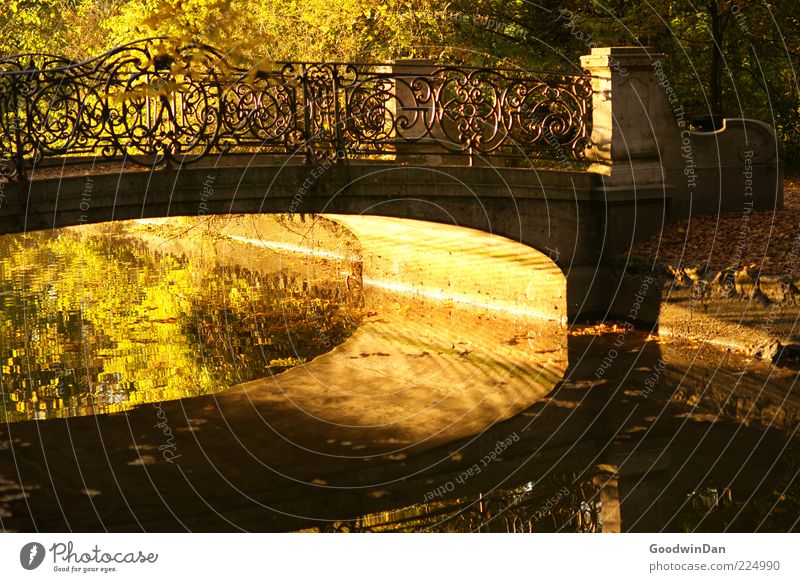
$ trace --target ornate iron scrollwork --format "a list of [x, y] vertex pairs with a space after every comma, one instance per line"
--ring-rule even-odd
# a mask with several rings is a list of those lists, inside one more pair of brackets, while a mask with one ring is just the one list
[[161, 39], [151, 39], [126, 45], [79, 64], [53, 55], [17, 55], [0, 60], [0, 175], [19, 177], [46, 157], [90, 156], [106, 160], [123, 158], [150, 166], [181, 164], [224, 153], [250, 153], [301, 156], [310, 161], [321, 158], [376, 158], [418, 152], [479, 158], [497, 156], [527, 159], [581, 160], [590, 144], [592, 82], [586, 76], [511, 70], [427, 65], [414, 71], [406, 66], [345, 63], [281, 63], [269, 71], [254, 71], [229, 65], [219, 51], [204, 45], [165, 50]]

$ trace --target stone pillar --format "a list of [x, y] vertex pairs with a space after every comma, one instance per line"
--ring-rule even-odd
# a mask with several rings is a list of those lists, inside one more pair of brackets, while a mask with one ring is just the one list
[[660, 85], [656, 75], [665, 56], [645, 47], [601, 47], [592, 49], [591, 54], [581, 57], [582, 66], [592, 78], [593, 96], [593, 124], [592, 135], [593, 145], [587, 156], [593, 163], [589, 170], [601, 175], [601, 185], [596, 190], [597, 200], [605, 204], [606, 215], [604, 257], [623, 252], [632, 240], [624, 237], [607, 235], [617, 232], [631, 232], [634, 241], [649, 237], [661, 228], [670, 191], [665, 181], [664, 166], [661, 159], [662, 140], [666, 137], [671, 141], [677, 136], [677, 130], [664, 89]]
[[607, 258], [624, 253], [631, 243], [648, 238], [661, 229], [668, 211], [672, 187], [667, 184], [661, 157], [664, 136], [677, 139], [678, 135], [665, 93], [656, 76], [665, 55], [643, 47], [600, 47], [581, 57], [581, 65], [592, 78], [592, 147], [586, 155], [592, 163], [588, 171], [596, 175], [596, 184], [583, 211], [592, 216], [597, 229], [589, 234], [598, 253], [599, 264], [572, 266], [567, 273], [568, 281], [567, 291], [570, 319], [582, 312], [598, 311], [604, 314], [625, 318], [630, 306], [619, 312], [607, 310], [612, 303], [620, 274], [605, 263]]
[[[603, 175], [604, 194], [607, 201], [637, 199], [637, 212], [641, 201], [649, 199], [655, 204], [667, 202], [665, 220], [684, 218], [692, 214], [727, 212], [741, 212], [746, 208], [771, 210], [782, 205], [782, 170], [779, 158], [777, 138], [772, 128], [758, 121], [742, 119], [717, 120], [713, 127], [702, 129], [691, 122], [694, 115], [708, 112], [685, 110], [671, 78], [663, 67], [664, 55], [642, 47], [605, 47], [592, 49], [591, 54], [581, 57], [581, 64], [593, 78], [593, 147], [587, 155], [594, 163], [590, 170]], [[647, 236], [647, 228], [643, 228], [636, 237]], [[638, 220], [647, 217], [637, 213]]]
[[643, 185], [664, 183], [659, 160], [659, 139], [666, 133], [675, 133], [676, 127], [664, 92], [660, 86], [654, 72], [660, 68], [665, 56], [645, 47], [602, 47], [592, 49], [591, 54], [581, 57], [581, 66], [592, 76], [593, 98], [593, 123], [592, 138], [594, 145], [587, 155], [595, 164], [592, 170], [617, 179], [613, 180], [621, 185], [628, 176]]
[[597, 501], [600, 501], [601, 511], [599, 517], [600, 523], [598, 524], [602, 529], [602, 533], [621, 533], [620, 505], [619, 490], [617, 467], [608, 465], [599, 465], [598, 468], [603, 472], [593, 477], [592, 481], [599, 490], [599, 495]]

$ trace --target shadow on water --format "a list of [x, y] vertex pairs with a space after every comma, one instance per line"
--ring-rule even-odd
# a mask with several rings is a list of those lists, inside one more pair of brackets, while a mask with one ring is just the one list
[[[361, 244], [345, 248], [324, 244], [269, 239], [252, 226], [230, 223], [216, 232], [215, 249], [239, 269], [262, 272], [281, 260], [274, 251], [289, 248], [304, 261], [316, 254], [335, 259], [340, 286], [359, 297], [360, 326], [347, 341], [303, 365], [219, 392], [89, 418], [13, 423], [0, 428], [0, 521], [8, 530], [217, 531], [680, 531], [784, 531], [796, 529], [800, 498], [796, 477], [800, 463], [794, 435], [800, 416], [794, 373], [705, 345], [662, 340], [641, 331], [606, 325], [564, 327], [564, 277], [539, 253], [496, 237], [412, 221], [335, 217], [358, 237]], [[166, 245], [158, 223], [138, 240], [175, 256], [208, 256], [211, 251], [175, 238]]]
[[[355, 519], [336, 522], [327, 531], [555, 531], [572, 532], [621, 531], [797, 531], [800, 514], [800, 450], [794, 436], [800, 417], [794, 371], [782, 371], [728, 352], [695, 344], [663, 344], [643, 332], [627, 332], [621, 346], [619, 330], [585, 326], [569, 337], [570, 366], [563, 381], [541, 401], [514, 418], [493, 427], [478, 439], [455, 442], [416, 461], [420, 467], [441, 461], [436, 470], [421, 474], [392, 491], [391, 502], [376, 504]], [[604, 368], [604, 362], [616, 350], [613, 365]]]

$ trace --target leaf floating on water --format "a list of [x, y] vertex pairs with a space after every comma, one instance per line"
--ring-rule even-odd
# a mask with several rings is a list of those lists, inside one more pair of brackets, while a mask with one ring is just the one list
[[581, 389], [585, 388], [589, 388], [607, 383], [608, 379], [600, 379], [598, 380], [570, 380], [562, 382], [562, 387], [567, 388], [577, 388]]
[[407, 455], [403, 453], [395, 453], [397, 454], [392, 454], [386, 455], [382, 458], [389, 460], [396, 461], [403, 460], [407, 458]]
[[132, 466], [136, 466], [151, 465], [156, 464], [156, 458], [151, 455], [141, 455], [140, 457], [128, 462], [127, 465]]

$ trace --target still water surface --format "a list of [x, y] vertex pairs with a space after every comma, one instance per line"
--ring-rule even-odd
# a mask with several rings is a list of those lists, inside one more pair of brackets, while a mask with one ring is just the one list
[[[138, 515], [119, 527], [169, 531], [186, 527], [170, 516], [201, 515], [192, 527], [209, 530], [416, 531], [797, 531], [800, 523], [800, 405], [794, 372], [692, 340], [665, 340], [653, 334], [633, 330], [621, 341], [614, 325], [563, 325], [564, 278], [547, 261], [476, 233], [391, 220], [342, 220], [368, 247], [335, 223], [320, 220], [310, 240], [306, 224], [262, 217], [255, 221], [154, 220], [7, 237], [0, 243], [2, 395], [8, 430], [0, 433], [0, 516], [10, 529], [99, 530], [133, 509]], [[128, 414], [33, 424], [18, 421], [130, 410], [138, 404], [198, 396], [163, 406], [172, 430], [168, 437], [154, 426], [157, 413], [142, 407]], [[181, 469], [203, 487], [215, 511], [200, 510], [159, 452], [166, 442], [180, 455]], [[169, 510], [150, 513], [151, 483]], [[226, 475], [226, 486], [213, 482], [210, 466]], [[243, 497], [257, 500], [242, 512]], [[614, 366], [602, 368], [613, 349]]]
[[[0, 347], [2, 395], [1, 419], [14, 421], [122, 411], [136, 404], [207, 394], [280, 371], [309, 360], [339, 344], [352, 333], [360, 321], [356, 295], [349, 293], [337, 261], [324, 258], [299, 260], [290, 252], [273, 251], [272, 262], [254, 271], [226, 261], [221, 246], [225, 241], [202, 241], [175, 221], [170, 224], [129, 223], [115, 227], [113, 234], [96, 227], [72, 228], [0, 237]], [[280, 238], [288, 228], [278, 221], [261, 220], [261, 235]], [[170, 237], [179, 237], [183, 245], [194, 244], [192, 254], [161, 252], [170, 245]]]

